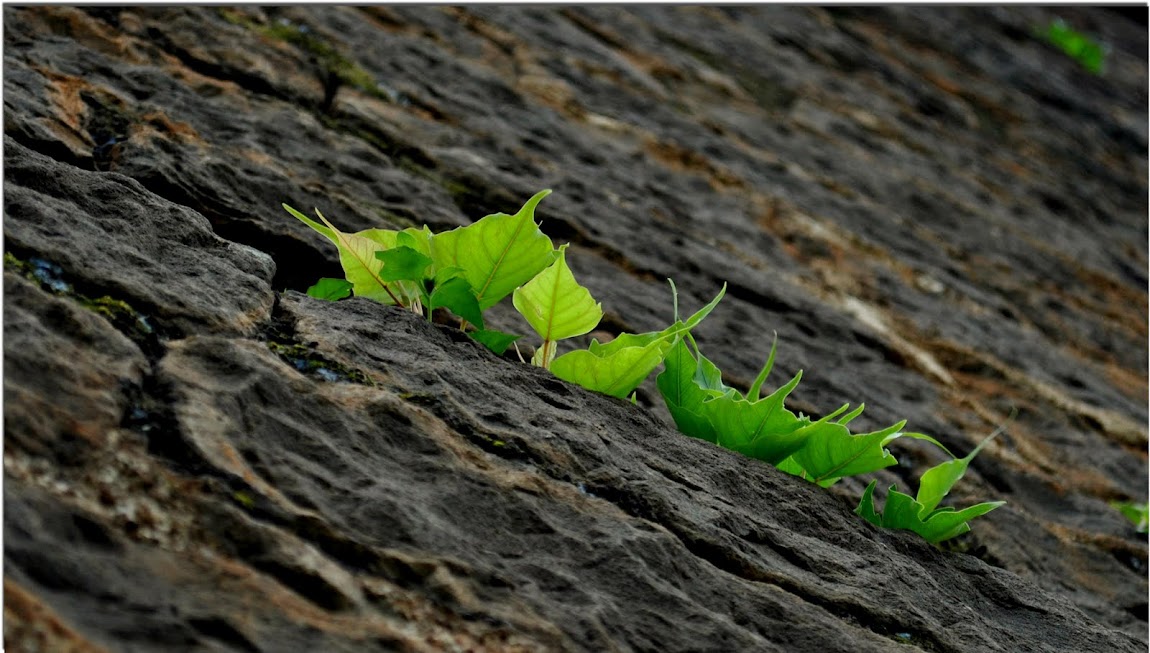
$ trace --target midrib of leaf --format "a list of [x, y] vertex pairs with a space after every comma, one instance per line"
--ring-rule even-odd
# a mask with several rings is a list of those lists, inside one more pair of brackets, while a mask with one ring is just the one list
[[[862, 456], [868, 451], [869, 447], [858, 450], [858, 452], [824, 474], [813, 480], [817, 483], [832, 477], [834, 473], [846, 467], [850, 463]], [[848, 437], [858, 437], [856, 436], [852, 436], [848, 435]]]
[[[494, 279], [498, 271], [516, 239], [524, 227], [524, 224], [519, 224], [516, 228], [512, 236], [503, 248], [483, 286], [476, 295], [477, 301], [482, 301], [485, 293]], [[458, 242], [457, 245], [457, 253], [456, 258], [458, 261]], [[535, 223], [529, 220], [533, 224]]]
[[757, 439], [759, 436], [766, 423], [773, 414], [782, 404], [780, 401], [779, 404], [771, 407], [771, 408], [762, 419], [753, 433], [752, 439]]
[[356, 250], [352, 247], [344, 234], [323, 218], [324, 223], [331, 229], [345, 249], [356, 259], [373, 280], [381, 286], [381, 287], [396, 304], [397, 306], [404, 307], [404, 305], [393, 293], [389, 287], [364, 261]]
[[[684, 407], [683, 396], [684, 398], [684, 384], [679, 381], [680, 374], [676, 374], [675, 383], [673, 389], [674, 394], [676, 395], [675, 400], [676, 405]], [[681, 355], [680, 357], [679, 365], [682, 366]], [[677, 350], [677, 344], [675, 348]]]
[[551, 337], [553, 329], [553, 324], [557, 311], [556, 307], [559, 287], [562, 276], [557, 269], [555, 276], [554, 285], [551, 298], [551, 309], [548, 313], [546, 336], [544, 337], [545, 359], [546, 361], [546, 351], [548, 344], [554, 342]]
[[[639, 366], [637, 365], [644, 359], [641, 357], [636, 359], [629, 367], [625, 369], [625, 372], [629, 372]], [[618, 386], [622, 379], [625, 375], [621, 374], [616, 376], [616, 380], [612, 384], [607, 387], [613, 390]]]
[[862, 449], [857, 453], [822, 475], [818, 476], [813, 481], [817, 483], [827, 479], [827, 478], [834, 478], [834, 473], [846, 467], [847, 465], [863, 455], [868, 449]]

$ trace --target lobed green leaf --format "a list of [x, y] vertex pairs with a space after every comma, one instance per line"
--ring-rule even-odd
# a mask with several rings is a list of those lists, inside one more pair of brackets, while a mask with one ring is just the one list
[[804, 447], [794, 454], [794, 459], [813, 481], [825, 487], [837, 482], [842, 477], [868, 473], [896, 464], [897, 460], [885, 449], [885, 445], [898, 434], [904, 425], [904, 421], [882, 430], [866, 434], [852, 435], [844, 424], [824, 418], [803, 428], [807, 439]]
[[981, 450], [1003, 430], [998, 429], [985, 439], [973, 450], [963, 458], [944, 462], [929, 469], [922, 475], [916, 499], [922, 507], [924, 516], [935, 509], [938, 504], [949, 492], [957, 481], [963, 477], [970, 463]]
[[623, 399], [637, 388], [663, 360], [673, 341], [664, 339], [651, 341], [647, 345], [616, 348], [604, 353], [595, 353], [589, 350], [577, 350], [558, 357], [552, 362], [551, 371], [558, 377], [597, 392]]
[[499, 213], [489, 215], [470, 225], [431, 236], [429, 253], [437, 268], [455, 267], [461, 269], [473, 289], [482, 311], [490, 308], [517, 288], [530, 281], [555, 261], [556, 254], [551, 240], [541, 232], [534, 218], [535, 207], [552, 191], [544, 189], [535, 195], [514, 215]]
[[666, 354], [664, 360], [665, 370], [656, 377], [656, 384], [672, 417], [680, 431], [689, 436], [713, 442], [717, 439], [716, 430], [709, 420], [702, 415], [702, 404], [714, 391], [706, 389], [696, 382], [696, 370], [698, 363], [688, 348], [684, 339], [679, 339]]
[[587, 333], [597, 326], [602, 316], [601, 304], [596, 302], [586, 288], [578, 284], [565, 261], [566, 244], [558, 249], [558, 256], [554, 262], [528, 282], [514, 291], [513, 298], [514, 306], [544, 341], [544, 346], [539, 350], [544, 353], [538, 364], [548, 368], [554, 356], [553, 342]]
[[911, 530], [930, 542], [936, 544], [970, 531], [969, 521], [1004, 505], [1004, 501], [980, 503], [959, 511], [948, 508], [930, 511], [924, 509], [923, 505], [908, 495], [897, 491], [893, 485], [889, 490], [886, 504], [882, 513], [876, 511], [873, 494], [877, 481], [872, 480], [866, 489], [855, 512], [874, 525], [885, 528]]
[[702, 413], [714, 426], [718, 435], [717, 444], [773, 464], [778, 464], [802, 448], [809, 434], [803, 428], [809, 421], [800, 419], [784, 407], [785, 399], [801, 380], [801, 371], [786, 384], [767, 397], [754, 401], [742, 396], [732, 389], [721, 395], [708, 398], [702, 403]]

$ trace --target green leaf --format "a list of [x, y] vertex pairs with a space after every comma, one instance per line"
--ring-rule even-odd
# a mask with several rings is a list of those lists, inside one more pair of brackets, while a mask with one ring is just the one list
[[482, 329], [467, 333], [471, 338], [484, 345], [498, 355], [503, 355], [510, 345], [523, 336], [494, 330]]
[[352, 285], [356, 296], [365, 297], [385, 303], [403, 304], [385, 280], [380, 277], [379, 273], [382, 268], [382, 262], [375, 258], [376, 253], [383, 250], [383, 246], [377, 241], [367, 237], [354, 234], [344, 234], [334, 227], [317, 209], [316, 213], [335, 236], [341, 264], [344, 269], [346, 278]]
[[921, 440], [933, 444], [944, 451], [948, 455], [954, 458], [956, 457], [948, 448], [936, 439], [926, 434], [914, 432], [901, 432], [898, 437], [904, 437]]
[[703, 389], [716, 391], [721, 395], [731, 389], [723, 383], [720, 369], [711, 361], [701, 354], [696, 342], [691, 334], [687, 334], [686, 338], [691, 344], [697, 363], [694, 378], [696, 383]]
[[1085, 68], [1093, 74], [1100, 74], [1103, 70], [1108, 47], [1099, 43], [1092, 38], [1072, 28], [1060, 19], [1055, 19], [1049, 26], [1044, 35], [1047, 40], [1059, 48], [1066, 54], [1077, 61]]
[[577, 283], [565, 261], [566, 244], [558, 249], [558, 256], [555, 262], [541, 272], [527, 283], [514, 291], [513, 304], [544, 341], [535, 363], [548, 369], [554, 356], [554, 341], [585, 334], [597, 326], [602, 316], [601, 304], [595, 302], [588, 290]]
[[924, 520], [924, 527], [918, 533], [930, 542], [936, 544], [970, 531], [969, 521], [977, 517], [985, 514], [1005, 504], [1005, 500], [980, 503], [958, 511], [948, 510], [937, 510]]
[[450, 310], [458, 316], [482, 330], [484, 326], [483, 316], [479, 304], [469, 283], [463, 277], [454, 277], [435, 287], [429, 296], [428, 307], [429, 311], [442, 307]]
[[466, 276], [461, 268], [455, 267], [448, 267], [444, 268], [439, 268], [435, 271], [434, 278], [434, 282], [437, 286], [445, 283], [451, 279], [458, 277], [466, 279]]
[[[663, 340], [669, 340], [688, 333], [700, 323], [714, 309], [725, 294], [726, 283], [713, 300], [690, 317], [687, 321], [683, 322], [676, 320], [672, 325], [661, 331], [638, 334], [621, 333], [614, 339], [606, 343], [600, 343], [593, 340], [588, 350], [597, 355], [608, 355], [623, 349], [633, 347], [645, 347], [656, 341]], [[677, 293], [674, 299], [677, 306]]]
[[[639, 334], [622, 333], [608, 343], [601, 343], [594, 339], [587, 350], [572, 352], [556, 359], [552, 364], [552, 371], [558, 376], [592, 390], [614, 396], [622, 397], [635, 389], [662, 362], [668, 350], [701, 321], [714, 309], [725, 293], [725, 284], [716, 297], [685, 322], [677, 321], [662, 331]], [[672, 281], [674, 303], [677, 307], [677, 292]]]
[[804, 444], [809, 434], [802, 429], [810, 420], [801, 420], [784, 407], [785, 399], [801, 380], [801, 371], [789, 382], [770, 395], [757, 401], [752, 401], [731, 390], [720, 396], [704, 400], [702, 413], [715, 426], [717, 434], [717, 444], [772, 464], [777, 464], [798, 451]]
[[805, 472], [799, 464], [795, 462], [793, 456], [785, 459], [775, 466], [778, 469], [792, 475], [798, 476], [807, 480]]
[[920, 506], [910, 495], [898, 492], [893, 485], [888, 490], [888, 494], [882, 517], [882, 525], [886, 528], [911, 530], [917, 532], [923, 529], [924, 525], [921, 516]]
[[1004, 505], [1005, 501], [985, 502], [958, 511], [948, 508], [925, 512], [921, 504], [908, 495], [897, 491], [894, 486], [890, 486], [886, 504], [882, 513], [877, 512], [874, 505], [873, 494], [877, 481], [872, 480], [866, 489], [855, 512], [874, 525], [885, 528], [911, 530], [930, 542], [936, 544], [970, 531], [969, 521]]
[[395, 240], [393, 246], [398, 246], [408, 247], [430, 258], [431, 242], [433, 235], [428, 226], [424, 225], [422, 229], [412, 228], [408, 228], [396, 233]]
[[689, 331], [696, 327], [699, 323], [709, 315], [722, 299], [725, 295], [728, 284], [724, 283], [720, 291], [713, 300], [703, 307], [684, 322], [684, 331]]
[[556, 376], [591, 390], [612, 396], [623, 398], [635, 390], [663, 360], [672, 342], [668, 340], [656, 340], [646, 345], [621, 348], [599, 355], [588, 350], [577, 350], [556, 358], [552, 363], [551, 370]]
[[706, 390], [695, 381], [696, 360], [688, 348], [683, 339], [679, 339], [666, 354], [664, 360], [665, 369], [656, 379], [656, 384], [672, 417], [680, 431], [689, 436], [713, 442], [717, 439], [715, 428], [707, 418], [702, 415], [702, 405], [704, 400], [713, 396], [714, 391]]
[[353, 288], [352, 284], [343, 279], [327, 278], [321, 278], [317, 283], [307, 289], [307, 294], [312, 297], [329, 301], [336, 301], [350, 296]]
[[379, 275], [384, 281], [421, 281], [426, 278], [427, 269], [432, 263], [431, 259], [418, 251], [406, 245], [376, 252], [375, 257], [384, 263]]
[[281, 206], [292, 215], [322, 235], [326, 237], [338, 246], [339, 242], [336, 237], [333, 231], [321, 224], [314, 221], [302, 213], [283, 202]]
[[1150, 520], [1150, 502], [1136, 503], [1115, 501], [1109, 504], [1116, 509], [1135, 525], [1136, 531], [1140, 533], [1148, 533], [1148, 520]]
[[769, 375], [773, 368], [777, 347], [777, 335], [776, 333], [772, 343], [771, 350], [767, 360], [762, 369], [753, 382], [746, 395], [748, 400], [753, 401], [757, 401], [760, 397], [761, 388], [766, 379]]
[[[774, 464], [780, 464], [803, 446], [807, 434], [800, 430], [811, 421], [796, 416], [784, 407], [785, 399], [801, 380], [801, 372], [789, 382], [768, 397], [753, 401], [722, 384], [720, 370], [701, 354], [693, 338], [688, 332], [669, 352], [665, 361], [666, 369], [656, 381], [677, 426], [688, 435], [715, 442], [719, 445]], [[761, 373], [756, 382], [756, 395], [766, 375]], [[774, 360], [773, 352], [764, 369], [768, 372]], [[684, 341], [689, 341], [695, 351], [693, 355]]]
[[906, 425], [904, 421], [882, 430], [866, 434], [854, 435], [841, 423], [828, 421], [824, 418], [803, 428], [807, 437], [805, 445], [793, 455], [795, 460], [815, 482], [825, 487], [832, 484], [842, 477], [867, 473], [896, 464], [897, 460], [883, 446]]
[[860, 516], [872, 524], [878, 527], [882, 527], [882, 516], [876, 511], [873, 500], [873, 493], [877, 484], [877, 480], [872, 480], [864, 491], [859, 504], [855, 511]]
[[552, 241], [540, 231], [534, 220], [535, 207], [552, 191], [544, 190], [533, 196], [514, 216], [501, 213], [489, 215], [470, 225], [431, 236], [430, 254], [437, 268], [457, 267], [465, 271], [465, 277], [472, 287], [482, 310], [490, 308], [518, 287], [528, 282], [553, 262], [556, 256]]
[[963, 477], [970, 463], [983, 447], [1001, 433], [1003, 429], [997, 429], [965, 457], [944, 462], [929, 469], [922, 475], [916, 501], [922, 506], [923, 516], [933, 511], [941, 500], [946, 496], [957, 481]]
[[[336, 229], [316, 208], [316, 213], [324, 225], [316, 223], [294, 209], [284, 204], [286, 210], [312, 228], [328, 238], [337, 246], [340, 262], [344, 270], [347, 281], [353, 284], [353, 290], [356, 296], [369, 298], [383, 303], [405, 305], [385, 280], [378, 275], [383, 263], [375, 258], [376, 253], [394, 245], [395, 232], [387, 232], [383, 230], [372, 230], [373, 233], [345, 234]], [[390, 245], [380, 242], [389, 239], [393, 240]]]
[[[314, 230], [328, 238], [334, 245], [340, 246], [340, 241], [334, 230], [312, 220], [300, 212], [286, 204], [280, 205], [292, 215], [306, 224]], [[399, 231], [384, 229], [369, 229], [352, 234], [377, 242], [385, 248], [394, 247]], [[315, 209], [318, 215], [319, 210]]]

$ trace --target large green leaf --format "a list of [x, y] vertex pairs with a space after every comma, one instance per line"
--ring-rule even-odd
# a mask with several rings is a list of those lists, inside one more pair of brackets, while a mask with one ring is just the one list
[[774, 464], [780, 463], [797, 451], [804, 444], [807, 434], [801, 430], [811, 420], [797, 417], [784, 407], [785, 399], [801, 381], [801, 372], [786, 384], [767, 397], [759, 399], [759, 390], [773, 366], [775, 347], [747, 396], [722, 384], [720, 370], [702, 355], [692, 336], [684, 334], [696, 351], [693, 356], [684, 342], [679, 342], [668, 356], [667, 369], [657, 382], [673, 417], [695, 432], [687, 434], [714, 441], [719, 445]]
[[802, 429], [810, 420], [801, 420], [784, 407], [785, 399], [801, 380], [801, 371], [786, 384], [767, 397], [752, 401], [733, 390], [704, 401], [702, 414], [715, 426], [718, 444], [744, 454], [776, 465], [793, 454], [805, 443], [809, 434]]
[[823, 486], [829, 486], [842, 477], [868, 473], [897, 463], [896, 459], [885, 449], [885, 445], [899, 433], [904, 425], [904, 421], [882, 430], [866, 434], [852, 435], [845, 425], [823, 418], [804, 427], [807, 437], [805, 445], [794, 454], [794, 459], [806, 472], [808, 477]]
[[614, 349], [607, 353], [599, 355], [588, 350], [577, 350], [558, 357], [552, 362], [551, 371], [558, 377], [594, 391], [623, 399], [637, 388], [662, 361], [673, 340], [664, 339], [651, 342], [644, 346], [637, 346]]
[[431, 236], [430, 254], [437, 268], [448, 267], [461, 268], [474, 291], [482, 311], [488, 309], [520, 286], [528, 282], [554, 261], [556, 254], [551, 240], [541, 232], [534, 218], [535, 207], [552, 191], [544, 189], [534, 196], [514, 215], [499, 213], [489, 215], [472, 224]]
[[530, 281], [514, 291], [513, 300], [514, 305], [544, 342], [536, 364], [549, 368], [554, 355], [554, 342], [587, 333], [597, 326], [602, 317], [601, 304], [597, 303], [586, 288], [578, 284], [565, 261], [566, 244], [558, 249], [558, 256], [555, 262], [541, 272]]
[[[355, 295], [390, 304], [410, 305], [413, 298], [419, 297], [412, 285], [401, 282], [389, 282], [378, 275], [384, 264], [374, 255], [394, 247], [400, 232], [386, 229], [371, 229], [351, 234], [341, 232], [325, 218], [319, 210], [315, 210], [323, 224], [318, 223], [286, 204], [282, 204], [284, 209], [335, 244], [337, 248], [341, 265], [344, 270], [346, 280], [352, 284]], [[426, 233], [411, 228], [404, 232]]]

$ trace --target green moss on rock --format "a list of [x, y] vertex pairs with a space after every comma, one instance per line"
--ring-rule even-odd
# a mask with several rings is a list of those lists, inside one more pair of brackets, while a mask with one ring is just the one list
[[363, 372], [345, 365], [332, 361], [305, 345], [293, 343], [284, 343], [273, 340], [269, 340], [264, 343], [273, 352], [300, 372], [317, 379], [329, 382], [347, 382], [365, 385], [374, 385], [373, 381]]

